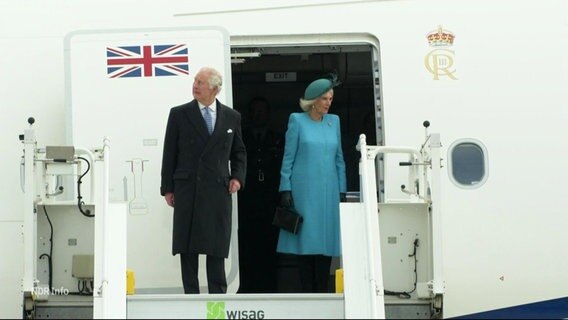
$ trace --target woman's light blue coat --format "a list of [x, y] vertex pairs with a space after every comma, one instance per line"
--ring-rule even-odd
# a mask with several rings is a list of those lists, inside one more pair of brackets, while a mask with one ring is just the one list
[[295, 235], [284, 230], [280, 231], [277, 251], [282, 253], [303, 254], [320, 254], [328, 256], [340, 256], [340, 244], [339, 212], [340, 192], [346, 192], [345, 164], [341, 144], [341, 133], [339, 116], [326, 113], [321, 121], [314, 121], [307, 112], [290, 114], [286, 136], [285, 148], [281, 170], [280, 191], [291, 191], [295, 209], [305, 218], [299, 232]]

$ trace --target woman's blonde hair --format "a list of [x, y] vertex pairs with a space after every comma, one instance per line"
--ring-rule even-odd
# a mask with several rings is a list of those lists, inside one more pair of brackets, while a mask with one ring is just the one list
[[323, 93], [319, 96], [314, 99], [307, 100], [302, 98], [299, 99], [299, 104], [302, 110], [306, 112], [310, 110], [313, 106], [317, 99], [318, 99], [325, 94], [330, 91], [333, 91], [333, 89], [329, 89], [329, 90]]
[[306, 100], [300, 97], [299, 102], [299, 104], [302, 110], [306, 112], [310, 110], [313, 106], [315, 102], [318, 99]]

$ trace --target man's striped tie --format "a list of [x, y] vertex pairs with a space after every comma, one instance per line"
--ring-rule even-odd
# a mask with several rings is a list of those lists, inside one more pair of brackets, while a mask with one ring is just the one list
[[213, 127], [211, 114], [208, 107], [205, 107], [204, 116], [204, 117], [209, 134], [211, 135], [212, 131], [213, 131]]

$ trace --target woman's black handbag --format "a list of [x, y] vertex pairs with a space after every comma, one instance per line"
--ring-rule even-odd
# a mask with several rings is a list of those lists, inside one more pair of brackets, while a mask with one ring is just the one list
[[303, 217], [294, 209], [290, 207], [276, 207], [275, 213], [272, 224], [278, 227], [294, 234], [297, 234], [300, 226], [303, 221]]

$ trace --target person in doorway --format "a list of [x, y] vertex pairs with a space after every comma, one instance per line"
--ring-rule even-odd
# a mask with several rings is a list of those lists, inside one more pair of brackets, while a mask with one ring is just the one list
[[298, 268], [303, 292], [329, 293], [330, 267], [332, 257], [340, 256], [339, 207], [340, 201], [345, 201], [346, 187], [346, 174], [341, 142], [340, 118], [328, 112], [333, 101], [334, 89], [338, 82], [334, 79], [321, 78], [309, 84], [299, 104], [304, 112], [290, 114], [285, 139], [285, 146], [280, 175], [281, 206], [294, 207], [304, 219], [298, 234], [293, 234], [280, 229], [277, 251], [281, 253], [298, 255]]
[[255, 97], [249, 103], [247, 113], [248, 122], [243, 131], [243, 139], [247, 149], [247, 189], [239, 191], [239, 266], [240, 284], [238, 293], [277, 293], [277, 276], [276, 245], [278, 237], [278, 229], [271, 224], [279, 194], [278, 190], [280, 165], [282, 160], [283, 144], [283, 135], [270, 128], [270, 106], [267, 100], [261, 97]]
[[229, 252], [231, 233], [232, 194], [244, 187], [246, 172], [246, 152], [241, 133], [241, 114], [218, 101], [216, 97], [222, 87], [222, 76], [215, 68], [203, 67], [195, 76], [192, 89], [194, 99], [186, 104], [174, 107], [170, 111], [164, 140], [160, 191], [168, 205], [174, 208], [172, 254], [180, 254], [182, 280], [185, 293], [200, 293], [198, 277], [198, 258], [201, 253], [206, 255], [208, 293], [226, 293], [227, 285], [224, 264]]

